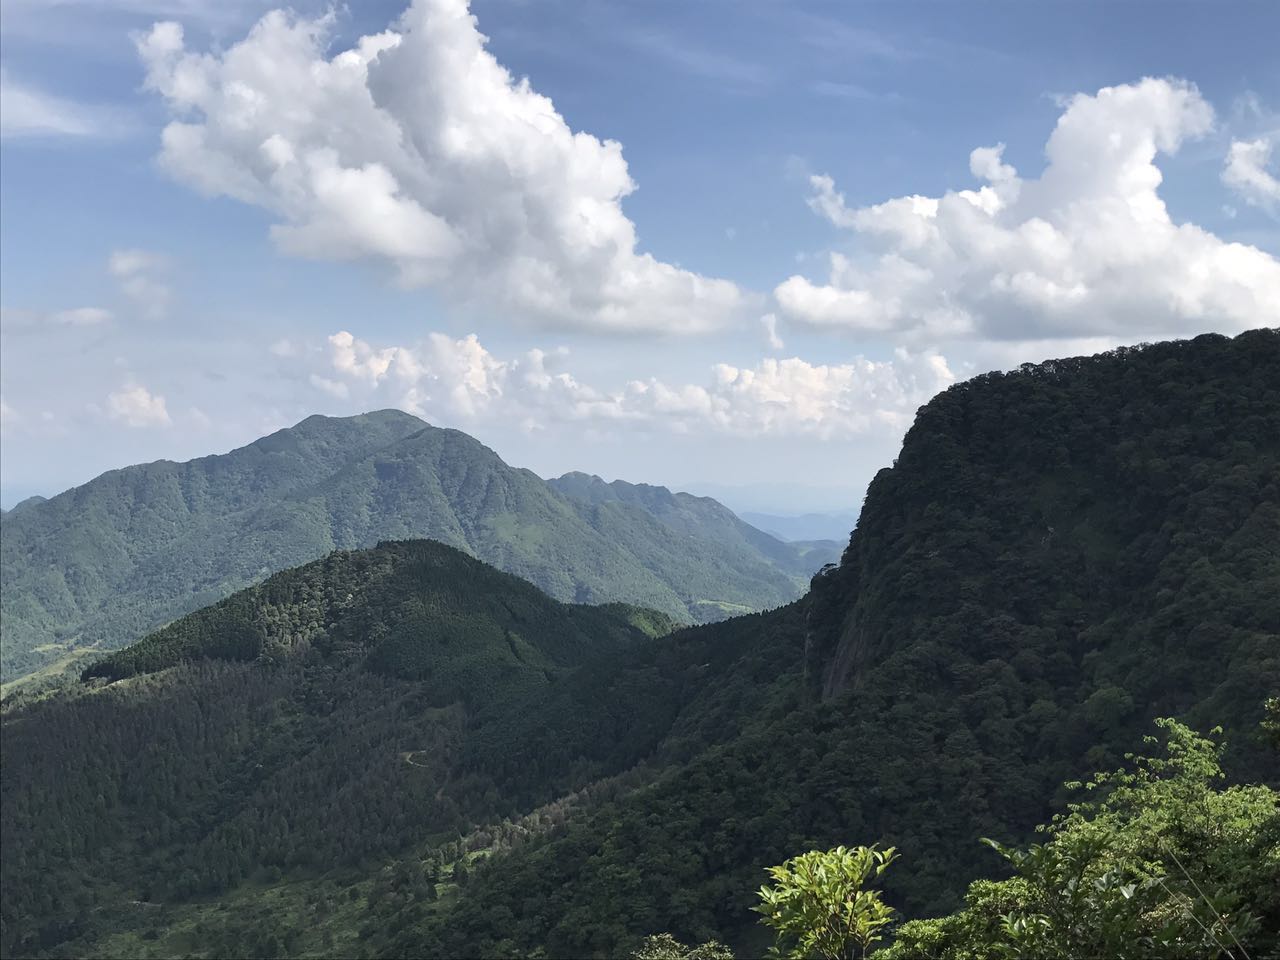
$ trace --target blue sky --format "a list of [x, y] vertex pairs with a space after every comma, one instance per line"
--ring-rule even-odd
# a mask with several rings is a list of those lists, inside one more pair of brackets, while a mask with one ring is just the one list
[[1273, 3], [930, 3], [474, 1], [451, 0], [296, 7], [275, 17], [269, 4], [188, 0], [10, 0], [4, 5], [0, 161], [0, 369], [4, 416], [0, 501], [53, 493], [125, 463], [219, 452], [308, 415], [398, 406], [481, 437], [509, 461], [548, 475], [571, 469], [715, 492], [744, 507], [796, 513], [855, 505], [873, 471], [890, 462], [917, 405], [951, 382], [986, 369], [1157, 338], [1274, 324], [1280, 297], [1280, 100], [1280, 6]]

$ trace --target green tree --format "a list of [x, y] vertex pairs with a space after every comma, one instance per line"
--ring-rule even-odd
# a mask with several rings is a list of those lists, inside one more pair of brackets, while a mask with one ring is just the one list
[[865, 956], [871, 945], [882, 939], [884, 929], [892, 922], [893, 909], [883, 902], [879, 891], [865, 889], [869, 881], [879, 878], [897, 857], [894, 847], [881, 851], [874, 846], [848, 848], [840, 846], [828, 851], [811, 851], [768, 869], [775, 884], [759, 889], [761, 904], [753, 908], [776, 933], [775, 954], [796, 960], [815, 956], [835, 960]]
[[1265, 702], [1264, 708], [1265, 714], [1261, 726], [1265, 737], [1275, 748], [1280, 749], [1280, 698], [1272, 697]]
[[633, 960], [733, 960], [733, 954], [726, 945], [714, 940], [693, 947], [686, 946], [669, 933], [662, 933], [646, 937], [642, 946], [631, 955]]
[[1222, 745], [1166, 718], [1156, 722], [1165, 733], [1164, 756], [1127, 756], [1131, 768], [1096, 775], [1089, 782], [1066, 785], [1091, 795], [1041, 829], [1050, 839], [1021, 851], [985, 840], [1013, 866], [1016, 876], [1004, 881], [977, 881], [969, 887], [965, 909], [948, 917], [904, 923], [885, 960], [924, 957], [952, 960], [997, 956], [1040, 958], [1069, 956], [1242, 958], [1274, 954], [1280, 906], [1280, 809], [1275, 791], [1265, 786], [1234, 786], [1220, 790]]

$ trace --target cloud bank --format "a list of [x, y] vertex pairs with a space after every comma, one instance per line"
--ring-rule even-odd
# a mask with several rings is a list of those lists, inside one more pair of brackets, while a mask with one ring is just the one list
[[873, 361], [860, 356], [841, 364], [811, 364], [799, 358], [765, 359], [749, 369], [715, 363], [704, 383], [671, 383], [656, 377], [632, 380], [614, 391], [587, 384], [566, 369], [568, 353], [533, 350], [514, 359], [502, 359], [489, 352], [474, 335], [456, 340], [435, 332], [417, 346], [374, 347], [344, 330], [328, 338], [327, 370], [309, 374], [312, 386], [337, 398], [386, 401], [419, 415], [448, 422], [485, 419], [517, 422], [527, 431], [567, 422], [607, 425], [651, 426], [682, 433], [706, 430], [725, 434], [751, 436], [804, 434], [821, 438], [846, 437], [881, 429], [900, 430], [908, 425], [917, 407], [955, 379], [944, 358], [936, 353], [896, 351], [891, 361]]
[[745, 296], [729, 281], [706, 278], [638, 251], [635, 226], [622, 211], [622, 200], [635, 189], [619, 143], [572, 130], [549, 99], [509, 73], [487, 50], [465, 0], [415, 0], [393, 29], [362, 38], [348, 50], [328, 56], [332, 15], [312, 20], [278, 11], [265, 15], [244, 39], [218, 54], [188, 51], [178, 23], [159, 23], [137, 41], [149, 88], [161, 94], [175, 118], [164, 130], [160, 162], [174, 177], [208, 194], [229, 196], [265, 209], [278, 219], [270, 232], [280, 249], [298, 256], [330, 260], [366, 259], [391, 263], [404, 285], [438, 287], [457, 302], [477, 303], [541, 325], [609, 332], [697, 332], [719, 327], [738, 314]]
[[[852, 209], [829, 176], [812, 176], [810, 207], [837, 227], [852, 233], [856, 241], [851, 252], [832, 252], [825, 283], [793, 275], [774, 290], [780, 312], [791, 320], [813, 327], [870, 335], [933, 339], [1041, 340], [1109, 335], [1128, 340], [1199, 333], [1208, 329], [1229, 332], [1275, 322], [1275, 305], [1280, 302], [1280, 261], [1253, 247], [1224, 241], [1193, 224], [1174, 224], [1158, 191], [1163, 176], [1155, 160], [1212, 129], [1214, 112], [1192, 84], [1148, 78], [1132, 85], [1111, 87], [1069, 100], [1046, 146], [1047, 167], [1038, 179], [1024, 179], [1003, 158], [1003, 144], [972, 151], [970, 172], [984, 184], [978, 189], [949, 192], [942, 197], [906, 196]], [[1228, 170], [1236, 185], [1264, 198], [1273, 184], [1258, 172], [1265, 155], [1254, 143], [1234, 150]]]

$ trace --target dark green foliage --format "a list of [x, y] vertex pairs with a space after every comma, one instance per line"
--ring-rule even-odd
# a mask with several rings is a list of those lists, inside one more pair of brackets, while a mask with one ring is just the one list
[[631, 960], [734, 960], [732, 952], [724, 945], [714, 940], [692, 947], [684, 945], [669, 934], [657, 934], [647, 937], [641, 947], [632, 954]]
[[[911, 869], [887, 878], [892, 903], [915, 916], [954, 908], [962, 881], [981, 867], [970, 846], [976, 834], [1021, 839], [1050, 813], [1061, 782], [1115, 762], [1138, 743], [1151, 718], [1171, 711], [1202, 724], [1220, 720], [1231, 732], [1226, 768], [1235, 777], [1275, 778], [1276, 763], [1257, 734], [1263, 700], [1280, 681], [1280, 333], [1263, 330], [1233, 339], [1210, 337], [1040, 366], [955, 387], [922, 409], [895, 467], [877, 476], [841, 567], [818, 577], [806, 602], [779, 612], [773, 628], [795, 645], [777, 643], [764, 654], [775, 702], [795, 705], [779, 714], [743, 711], [735, 737], [705, 739], [646, 789], [513, 853], [504, 868], [452, 908], [439, 933], [448, 949], [484, 948], [489, 934], [483, 903], [546, 903], [523, 912], [516, 942], [565, 954], [603, 952], [644, 930], [666, 929], [685, 940], [715, 936], [757, 952], [744, 897], [763, 868], [801, 850], [868, 836], [919, 853]], [[672, 730], [694, 729], [703, 700], [684, 707]], [[738, 665], [729, 663], [709, 690], [734, 685]], [[810, 691], [825, 702], [803, 707]]]
[[268, 578], [265, 582], [179, 620], [135, 644], [92, 664], [83, 677], [118, 680], [200, 659], [277, 661], [293, 656], [327, 664], [362, 664], [374, 672], [422, 682], [422, 690], [439, 703], [485, 703], [544, 685], [566, 667], [646, 638], [668, 633], [677, 625], [662, 614], [618, 604], [601, 607], [561, 604], [518, 578], [494, 569], [450, 547], [431, 541], [384, 543], [372, 550], [337, 552], [324, 559]]
[[[1059, 784], [1117, 764], [1161, 714], [1227, 728], [1223, 767], [1231, 781], [1276, 782], [1277, 761], [1259, 730], [1264, 701], [1280, 684], [1280, 334], [1266, 330], [1229, 340], [1213, 337], [1037, 366], [955, 387], [922, 410], [896, 465], [878, 476], [841, 565], [815, 577], [809, 596], [784, 608], [648, 639], [595, 642], [596, 627], [544, 637], [552, 675], [538, 679], [540, 660], [507, 639], [497, 580], [466, 635], [477, 656], [455, 663], [455, 606], [374, 602], [379, 586], [413, 582], [335, 557], [330, 572], [350, 586], [331, 590], [317, 565], [280, 602], [295, 637], [273, 631], [265, 600], [235, 614], [261, 645], [253, 663], [198, 662], [9, 709], [4, 719], [4, 951], [222, 956], [258, 950], [262, 927], [237, 927], [240, 908], [263, 889], [293, 905], [272, 914], [275, 935], [309, 953], [351, 956], [625, 955], [658, 929], [686, 944], [720, 939], [745, 956], [762, 956], [769, 939], [750, 912], [763, 869], [805, 850], [871, 839], [902, 849], [905, 860], [885, 875], [885, 901], [907, 916], [935, 916], [960, 909], [968, 882], [1006, 863], [973, 839], [993, 836], [1019, 850], [1069, 797]], [[342, 910], [330, 926], [299, 906], [321, 883], [340, 886]], [[143, 921], [128, 902], [149, 899], [157, 883], [172, 922]], [[232, 615], [212, 608], [173, 635], [220, 643], [207, 619]], [[594, 610], [623, 632], [655, 615]], [[430, 863], [436, 897], [417, 893]], [[439, 645], [418, 644], [431, 616]], [[183, 939], [197, 921], [211, 930], [203, 940]], [[349, 593], [370, 619], [343, 610]], [[154, 950], [136, 937], [154, 929]]]
[[1280, 934], [1280, 794], [1265, 785], [1221, 787], [1221, 747], [1177, 722], [1159, 721], [1167, 736], [1164, 757], [1134, 757], [1131, 769], [1097, 775], [1086, 784], [1087, 796], [1041, 830], [1049, 839], [1022, 850], [987, 841], [1015, 868], [1012, 879], [972, 883], [963, 910], [948, 917], [905, 923], [884, 958], [962, 960], [985, 957], [1220, 957], [1274, 956]]
[[[132, 925], [126, 902], [169, 903], [227, 889], [248, 878], [278, 884], [284, 872], [353, 869], [426, 840], [452, 850], [451, 860], [471, 848], [459, 840], [477, 824], [492, 824], [472, 841], [488, 848], [520, 833], [500, 823], [514, 808], [500, 781], [476, 762], [464, 762], [471, 738], [491, 740], [490, 725], [528, 711], [580, 664], [616, 657], [674, 626], [664, 615], [616, 604], [601, 608], [561, 604], [522, 581], [439, 543], [412, 541], [339, 554], [282, 574], [183, 619], [86, 670], [95, 684], [6, 709], [0, 791], [3, 798], [3, 952], [7, 955], [95, 934], [109, 905], [107, 928]], [[634, 753], [593, 763], [587, 780], [636, 764]], [[450, 875], [460, 884], [469, 872], [460, 861]], [[554, 799], [547, 787], [524, 791]]]
[[646, 486], [647, 497], [605, 502], [560, 492], [527, 470], [514, 469], [466, 433], [436, 428], [396, 410], [343, 419], [314, 417], [230, 453], [179, 464], [164, 461], [114, 471], [47, 501], [29, 503], [4, 515], [0, 559], [4, 580], [1, 673], [7, 681], [87, 648], [114, 650], [182, 614], [202, 607], [281, 569], [316, 559], [336, 549], [366, 548], [382, 540], [430, 537], [532, 582], [558, 600], [587, 603], [622, 601], [660, 610], [685, 622], [702, 622], [791, 602], [827, 556], [780, 542], [747, 526], [717, 503]]

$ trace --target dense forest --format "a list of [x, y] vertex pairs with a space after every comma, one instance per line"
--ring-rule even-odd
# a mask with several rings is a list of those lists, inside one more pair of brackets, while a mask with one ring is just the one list
[[[1, 949], [10, 956], [614, 956], [719, 941], [740, 956], [761, 956], [775, 938], [759, 911], [766, 870], [810, 851], [895, 847], [901, 856], [877, 879], [877, 894], [902, 922], [883, 928], [893, 956], [1062, 955], [1062, 943], [1010, 939], [1060, 923], [1056, 885], [1069, 867], [1091, 880], [1084, 927], [1103, 916], [1153, 939], [1134, 955], [1163, 956], [1155, 920], [1170, 901], [1133, 871], [1168, 868], [1169, 896], [1188, 895], [1152, 839], [1166, 835], [1190, 877], [1211, 882], [1236, 935], [1262, 955], [1276, 948], [1277, 903], [1243, 891], [1280, 889], [1275, 796], [1280, 760], [1264, 726], [1264, 703], [1280, 689], [1280, 332], [1265, 331], [1132, 348], [989, 375], [953, 387], [922, 408], [896, 462], [876, 476], [842, 561], [817, 574], [806, 597], [765, 612], [674, 630], [666, 611], [564, 605], [445, 546], [415, 542], [329, 556], [183, 619], [87, 669], [83, 683], [10, 697], [3, 711]], [[1163, 716], [1169, 758], [1125, 763]], [[1067, 784], [1104, 771], [1084, 800]], [[1224, 727], [1221, 747], [1190, 733]]]
[[[685, 622], [705, 622], [785, 603], [801, 595], [812, 573], [839, 554], [837, 542], [786, 544], [749, 526], [716, 501], [649, 487], [575, 481], [576, 475], [547, 483], [529, 471], [509, 467], [491, 450], [460, 431], [435, 428], [408, 414], [389, 410], [348, 418], [314, 417], [224, 455], [177, 463], [164, 461], [116, 470], [49, 500], [31, 499], [0, 518], [0, 572], [3, 576], [0, 674], [6, 682], [43, 668], [48, 672], [129, 643], [172, 618], [207, 605], [274, 572], [344, 549], [369, 547], [382, 540], [430, 537], [532, 582], [557, 599], [584, 603], [629, 602], [654, 608]], [[593, 487], [644, 492], [645, 496], [592, 496]]]

